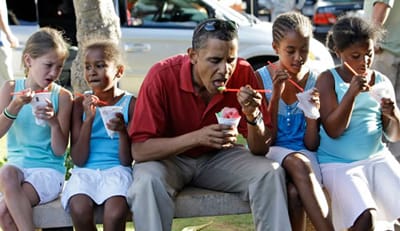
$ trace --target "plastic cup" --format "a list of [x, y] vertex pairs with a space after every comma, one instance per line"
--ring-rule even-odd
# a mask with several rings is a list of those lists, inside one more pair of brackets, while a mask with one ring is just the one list
[[[47, 99], [50, 101], [51, 97], [51, 92], [42, 92], [38, 93], [35, 93], [34, 97], [33, 97], [31, 102], [32, 108], [32, 112], [34, 116], [36, 114], [34, 113], [37, 109], [38, 107], [42, 107], [46, 106], [48, 102], [47, 102], [46, 98]], [[35, 117], [35, 123], [40, 126], [44, 126], [46, 125], [46, 121]]]
[[122, 111], [122, 106], [102, 106], [104, 107], [99, 107], [99, 109], [101, 116], [102, 119], [108, 135], [111, 138], [113, 138], [115, 134], [115, 131], [113, 131], [107, 128], [107, 124], [111, 119], [115, 118], [117, 113], [121, 113]]
[[318, 119], [320, 116], [319, 110], [316, 106], [316, 105], [311, 102], [310, 100], [312, 97], [312, 95], [313, 89], [309, 89], [309, 90], [302, 92], [296, 94], [297, 98], [299, 102], [297, 106], [298, 107], [302, 110], [305, 116], [312, 119]]
[[241, 117], [235, 118], [224, 118], [217, 115], [217, 120], [219, 124], [229, 125], [232, 126], [237, 127], [240, 121]]
[[388, 82], [380, 82], [374, 85], [373, 85], [369, 92], [372, 97], [379, 103], [381, 103], [381, 99], [384, 98], [389, 98], [393, 100], [395, 103], [395, 95], [393, 91], [393, 87], [390, 84], [392, 83]]

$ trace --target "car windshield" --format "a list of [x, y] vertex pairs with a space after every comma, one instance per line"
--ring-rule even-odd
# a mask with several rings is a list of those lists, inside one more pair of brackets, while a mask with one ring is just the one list
[[[176, 27], [195, 27], [200, 22], [210, 17], [223, 18], [233, 20], [241, 24], [249, 24], [251, 18], [245, 14], [239, 13], [232, 9], [228, 8], [213, 0], [167, 0], [139, 0], [134, 3], [128, 5], [128, 9], [130, 20], [128, 20], [128, 26], [144, 26], [149, 27], [153, 26]], [[211, 3], [215, 7], [213, 8], [209, 7]]]
[[[352, 2], [354, 1], [348, 0], [328, 0], [327, 2], [337, 3], [344, 2]], [[358, 1], [356, 1], [353, 2], [357, 2]]]

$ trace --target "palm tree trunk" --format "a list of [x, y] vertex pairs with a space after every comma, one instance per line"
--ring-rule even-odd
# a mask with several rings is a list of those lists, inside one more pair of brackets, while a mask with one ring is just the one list
[[74, 92], [82, 93], [89, 88], [84, 77], [83, 57], [82, 50], [83, 45], [91, 38], [108, 38], [118, 42], [121, 36], [120, 23], [119, 17], [115, 13], [113, 0], [73, 0], [76, 17], [77, 36], [78, 46], [78, 52], [76, 58], [72, 63], [71, 72], [71, 84]]

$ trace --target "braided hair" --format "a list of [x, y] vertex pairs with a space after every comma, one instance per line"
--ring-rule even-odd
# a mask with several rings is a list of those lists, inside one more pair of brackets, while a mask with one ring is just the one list
[[284, 38], [286, 33], [290, 31], [295, 31], [306, 37], [312, 37], [312, 25], [308, 17], [305, 16], [300, 13], [293, 11], [289, 12], [287, 12], [279, 15], [275, 20], [272, 27], [273, 38], [273, 42], [279, 44], [283, 37]]

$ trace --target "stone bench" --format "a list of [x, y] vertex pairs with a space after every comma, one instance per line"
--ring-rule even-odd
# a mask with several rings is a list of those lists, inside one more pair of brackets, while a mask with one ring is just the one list
[[[250, 213], [250, 208], [248, 202], [241, 200], [238, 194], [232, 193], [226, 193], [191, 187], [187, 187], [179, 194], [176, 200], [175, 217], [180, 218], [226, 215], [241, 214]], [[72, 221], [69, 214], [65, 212], [61, 205], [59, 198], [58, 200], [42, 205], [34, 207], [33, 211], [34, 223], [36, 227], [42, 229], [66, 227], [72, 227]], [[101, 224], [102, 222], [102, 209], [98, 209], [96, 212], [96, 223]], [[128, 221], [132, 220], [131, 213], [126, 216]]]

